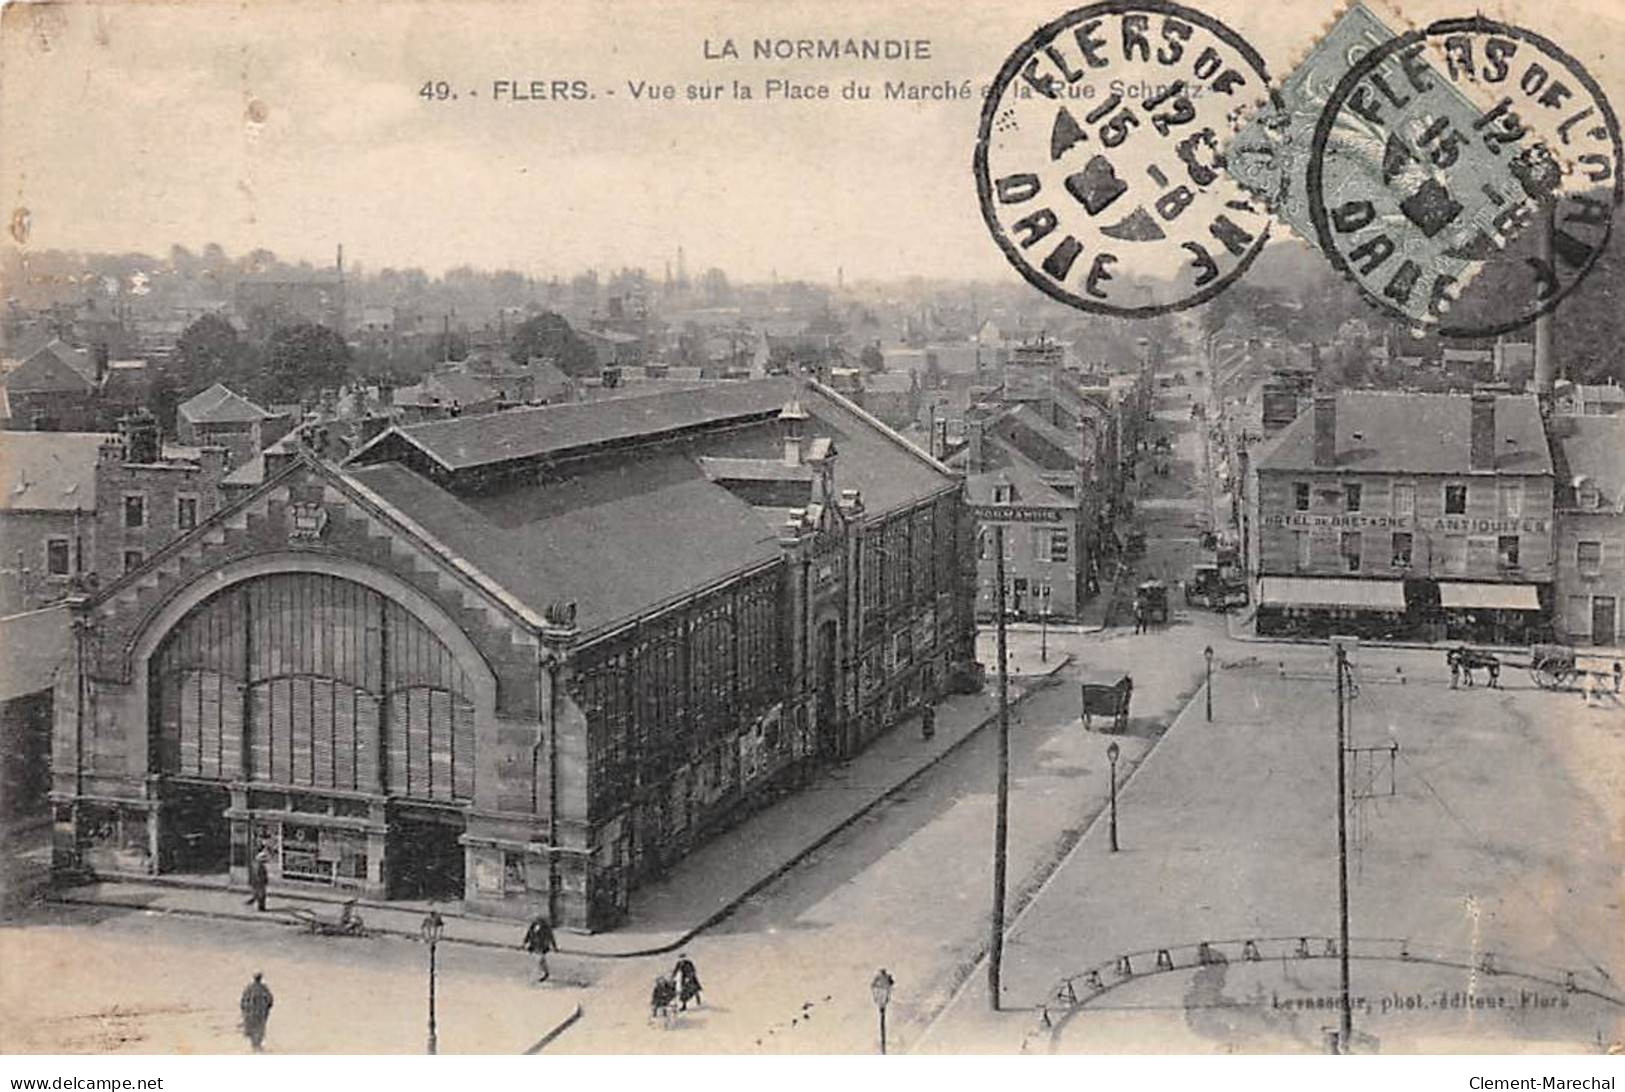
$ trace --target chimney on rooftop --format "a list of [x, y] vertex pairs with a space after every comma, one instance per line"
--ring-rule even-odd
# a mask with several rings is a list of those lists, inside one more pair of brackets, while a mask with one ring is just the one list
[[1476, 392], [1471, 395], [1471, 410], [1469, 468], [1475, 470], [1493, 470], [1495, 466], [1496, 451], [1495, 434], [1495, 413], [1497, 396], [1491, 392]]
[[801, 465], [801, 448], [804, 426], [808, 416], [797, 400], [793, 399], [781, 409], [778, 417], [783, 428], [783, 464], [788, 467], [795, 467]]
[[1316, 393], [1314, 397], [1313, 421], [1314, 433], [1313, 463], [1318, 467], [1330, 467], [1335, 465], [1337, 448], [1336, 438], [1337, 398], [1336, 393]]
[[119, 425], [124, 447], [124, 462], [137, 464], [157, 464], [160, 460], [160, 434], [157, 420], [150, 412], [143, 411], [120, 419]]
[[979, 411], [973, 406], [965, 417], [966, 451], [966, 472], [972, 474], [979, 473], [984, 469], [985, 463], [984, 441], [985, 435], [985, 419]]

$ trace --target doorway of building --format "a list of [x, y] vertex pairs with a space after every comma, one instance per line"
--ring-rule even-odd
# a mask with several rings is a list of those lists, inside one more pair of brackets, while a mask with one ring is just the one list
[[820, 625], [817, 632], [816, 665], [816, 704], [817, 726], [820, 753], [827, 758], [839, 753], [837, 730], [837, 695], [836, 691], [837, 629], [835, 621], [829, 619]]
[[389, 854], [390, 892], [391, 898], [442, 900], [458, 900], [464, 897], [464, 850], [458, 840], [465, 827], [458, 817], [397, 816], [391, 824]]
[[1615, 637], [1617, 620], [1616, 598], [1609, 596], [1594, 596], [1592, 602], [1592, 640], [1594, 645], [1602, 646], [1613, 645]]
[[183, 782], [170, 782], [165, 785], [161, 814], [160, 867], [161, 872], [211, 875], [229, 873], [231, 846], [230, 824], [225, 814], [231, 802], [229, 789], [219, 785]]

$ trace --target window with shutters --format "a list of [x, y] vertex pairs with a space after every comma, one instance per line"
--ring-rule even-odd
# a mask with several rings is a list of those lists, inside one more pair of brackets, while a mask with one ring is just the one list
[[71, 555], [69, 538], [64, 537], [51, 537], [46, 540], [46, 573], [52, 576], [70, 576]]
[[1393, 515], [1400, 518], [1410, 518], [1415, 516], [1415, 502], [1416, 496], [1414, 483], [1395, 483], [1392, 488], [1392, 497]]
[[1359, 572], [1361, 565], [1362, 534], [1358, 532], [1342, 532], [1340, 542], [1340, 554], [1343, 559], [1345, 570], [1349, 572]]
[[1393, 532], [1392, 539], [1391, 566], [1395, 568], [1408, 568], [1412, 565], [1413, 553], [1413, 535], [1408, 532]]
[[1523, 482], [1518, 480], [1498, 482], [1498, 515], [1504, 519], [1515, 519], [1522, 517]]

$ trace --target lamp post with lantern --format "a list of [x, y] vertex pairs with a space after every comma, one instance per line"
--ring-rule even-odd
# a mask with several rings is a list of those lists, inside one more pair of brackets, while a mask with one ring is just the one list
[[1214, 651], [1210, 644], [1204, 650], [1206, 665], [1205, 708], [1207, 722], [1211, 722], [1213, 718], [1212, 705], [1212, 670]]
[[895, 979], [882, 967], [872, 979], [870, 985], [872, 996], [877, 1008], [879, 1021], [879, 1053], [885, 1055], [887, 1051], [886, 1013]]
[[426, 1052], [432, 1056], [438, 1053], [436, 1009], [437, 946], [444, 929], [444, 921], [439, 911], [431, 909], [421, 923], [420, 930], [423, 939], [429, 946], [428, 1011], [428, 1028]]
[[1110, 805], [1109, 836], [1110, 852], [1119, 852], [1117, 817], [1117, 762], [1120, 755], [1120, 747], [1114, 739], [1107, 747], [1107, 755], [1110, 766]]
[[1041, 663], [1047, 663], [1047, 625], [1051, 610], [1051, 602], [1052, 586], [1049, 576], [1048, 566], [1046, 564], [1044, 580], [1041, 589]]

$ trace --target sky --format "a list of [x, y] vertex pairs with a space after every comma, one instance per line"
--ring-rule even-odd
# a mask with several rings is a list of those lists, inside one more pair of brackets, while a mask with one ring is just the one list
[[[715, 265], [736, 279], [934, 277], [1005, 280], [1015, 277], [981, 222], [970, 166], [981, 100], [930, 102], [884, 101], [885, 80], [983, 85], [1030, 31], [1066, 9], [1023, 0], [1001, 3], [505, 2], [307, 0], [12, 4], [0, 12], [0, 184], [6, 223], [27, 210], [27, 248], [163, 252], [217, 241], [233, 254], [264, 246], [285, 259], [330, 263], [337, 244], [369, 269], [418, 266], [435, 274], [460, 263], [548, 276], [631, 265], [659, 274], [681, 246], [690, 274]], [[1551, 36], [1595, 74], [1618, 107], [1625, 106], [1625, 50], [1625, 1], [1507, 0], [1481, 10]], [[1279, 79], [1339, 10], [1329, 2], [1212, 0], [1202, 6], [1255, 45]], [[755, 38], [929, 39], [931, 59], [922, 61], [751, 60]], [[829, 85], [832, 101], [686, 101], [687, 85], [775, 78]], [[497, 81], [586, 81], [588, 101], [491, 101]], [[1465, 12], [1429, 1], [1378, 11], [1394, 26]], [[629, 83], [675, 84], [675, 102], [635, 101]], [[872, 100], [843, 101], [839, 90], [851, 78], [873, 85]], [[458, 99], [426, 102], [419, 90], [442, 79]], [[742, 58], [706, 59], [731, 38]]]

